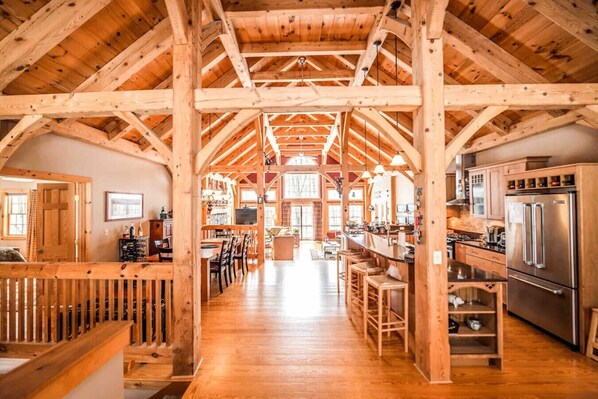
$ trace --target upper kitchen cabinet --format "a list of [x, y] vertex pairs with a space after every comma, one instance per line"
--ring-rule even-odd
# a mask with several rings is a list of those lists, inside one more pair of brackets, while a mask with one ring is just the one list
[[470, 198], [471, 213], [472, 217], [496, 220], [504, 220], [504, 199], [506, 192], [505, 176], [515, 173], [546, 167], [549, 157], [526, 157], [505, 162], [483, 165], [469, 168]]

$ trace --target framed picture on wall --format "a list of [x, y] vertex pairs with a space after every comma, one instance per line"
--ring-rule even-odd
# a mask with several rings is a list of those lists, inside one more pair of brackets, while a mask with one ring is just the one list
[[112, 221], [134, 219], [138, 219], [143, 218], [143, 210], [144, 206], [143, 201], [143, 194], [126, 193], [110, 192], [106, 192], [106, 221]]

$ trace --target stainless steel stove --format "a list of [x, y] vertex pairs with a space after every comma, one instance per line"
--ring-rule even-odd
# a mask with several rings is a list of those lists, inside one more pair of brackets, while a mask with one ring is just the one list
[[455, 259], [455, 242], [460, 241], [473, 240], [474, 238], [464, 234], [450, 233], [448, 234], [447, 235], [447, 254], [448, 258], [453, 259]]

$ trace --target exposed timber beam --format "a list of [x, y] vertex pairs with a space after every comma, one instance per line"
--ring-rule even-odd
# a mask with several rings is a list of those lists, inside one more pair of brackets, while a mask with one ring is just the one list
[[598, 106], [588, 106], [578, 110], [584, 117], [587, 122], [594, 128], [598, 128]]
[[262, 123], [263, 127], [265, 130], [266, 139], [267, 139], [276, 155], [277, 159], [280, 158], [280, 149], [277, 142], [276, 138], [273, 133], [273, 130], [269, 123], [269, 121], [267, 115], [263, 114], [262, 115], [263, 120]]
[[225, 15], [222, 4], [220, 0], [210, 0], [212, 11], [216, 17], [222, 21], [222, 33], [220, 39], [241, 82], [243, 87], [248, 88], [255, 86], [251, 80], [249, 68], [245, 59], [240, 52], [234, 28], [229, 18]]
[[[346, 111], [356, 107], [393, 111], [413, 111], [421, 105], [421, 91], [419, 86], [388, 86], [370, 87], [317, 86], [313, 87], [291, 87], [195, 89], [195, 108], [202, 112], [238, 112], [245, 109], [259, 109], [265, 112], [331, 112]], [[172, 114], [172, 89], [150, 90], [24, 95], [10, 95], [0, 96], [0, 119], [16, 119], [26, 115], [42, 114], [48, 117], [78, 117], [111, 116], [116, 111], [165, 115]], [[481, 109], [491, 106], [507, 106], [511, 109], [565, 109], [598, 104], [598, 83], [576, 83], [572, 84], [504, 84], [476, 85], [444, 85], [446, 110]]]
[[0, 92], [12, 81], [27, 70], [41, 58], [103, 8], [113, 0], [84, 1], [75, 3], [71, 0], [52, 0], [41, 8], [32, 16], [3, 38], [0, 42]]
[[0, 141], [0, 169], [2, 169], [8, 160], [25, 141], [32, 136], [50, 120], [40, 115], [29, 115], [23, 117]]
[[547, 114], [513, 125], [506, 136], [490, 135], [484, 136], [479, 139], [474, 141], [471, 145], [462, 152], [465, 153], [471, 153], [486, 150], [505, 144], [564, 126], [570, 125], [575, 123], [585, 116], [579, 110], [573, 110], [561, 116], [552, 117]]
[[362, 54], [366, 49], [366, 42], [360, 41], [319, 41], [317, 42], [284, 42], [262, 43], [244, 43], [240, 45], [240, 52], [245, 57], [271, 57], [294, 56], [317, 55], [352, 54]]
[[258, 117], [262, 112], [258, 110], [241, 110], [218, 134], [218, 135], [205, 145], [201, 149], [197, 155], [195, 163], [195, 173], [199, 174], [204, 170], [222, 145], [232, 136], [237, 132], [245, 127], [249, 123]]
[[[202, 52], [217, 38], [223, 34], [222, 21], [216, 20], [218, 21], [213, 21], [206, 25], [202, 29], [202, 41], [201, 46]], [[205, 69], [205, 67], [201, 69]]]
[[95, 145], [128, 155], [158, 163], [168, 165], [165, 159], [155, 151], [151, 151], [145, 152], [136, 144], [126, 140], [121, 140], [117, 142], [110, 141], [106, 133], [102, 131], [76, 121], [71, 121], [67, 123], [59, 123], [54, 120], [47, 124], [49, 129], [59, 135]]
[[[379, 48], [386, 39], [388, 32], [380, 27], [382, 27], [383, 18], [389, 13], [392, 2], [392, 0], [387, 0], [383, 9], [374, 16], [375, 18], [374, 23], [367, 40], [366, 50], [360, 57], [356, 65], [354, 79], [351, 85], [354, 86], [361, 86], [364, 82], [366, 74], [364, 71], [369, 70], [378, 53]], [[376, 43], [380, 43], [378, 47], [375, 46]]]
[[445, 16], [446, 9], [450, 0], [430, 0], [430, 4], [428, 8], [426, 21], [428, 39], [439, 39], [442, 35]]
[[231, 18], [258, 18], [268, 16], [289, 17], [305, 15], [309, 16], [318, 15], [344, 15], [373, 14], [383, 7], [383, 1], [361, 0], [335, 0], [337, 1], [323, 0], [283, 1], [277, 0], [244, 0], [240, 1], [229, 2], [225, 9], [226, 15]]
[[165, 160], [169, 166], [172, 161], [172, 151], [168, 145], [162, 141], [162, 139], [138, 117], [138, 116], [131, 112], [115, 112], [114, 115], [134, 126]]
[[185, 0], [165, 0], [165, 4], [167, 9], [170, 22], [173, 34], [173, 42], [176, 44], [187, 44], [188, 20], [189, 20], [186, 9]]
[[596, 1], [586, 0], [527, 0], [526, 3], [532, 7], [541, 14], [591, 48], [598, 53], [598, 19], [596, 13]]
[[353, 79], [353, 72], [347, 69], [342, 70], [304, 71], [269, 72], [256, 72], [252, 74], [252, 80], [255, 82], [298, 82], [305, 81], [309, 82], [322, 81], [340, 81]]
[[[380, 29], [393, 34], [401, 39], [405, 44], [411, 48], [413, 44], [413, 31], [411, 27], [409, 22], [395, 17], [389, 16], [385, 16], [382, 20], [381, 28]], [[402, 65], [403, 69], [408, 70], [405, 68], [411, 69], [411, 65], [404, 64], [406, 65]], [[381, 48], [381, 52], [384, 51], [382, 46]]]
[[341, 114], [339, 111], [336, 118], [332, 128], [328, 137], [322, 153], [323, 158], [326, 158], [329, 151], [336, 139], [336, 138], [340, 136], [339, 132], [341, 128], [341, 121], [342, 119]]
[[370, 123], [383, 134], [387, 140], [398, 147], [405, 155], [405, 160], [412, 170], [416, 173], [420, 172], [422, 167], [421, 160], [421, 154], [415, 149], [413, 145], [406, 140], [391, 124], [374, 109], [370, 108], [355, 108], [353, 112], [357, 116], [368, 121]]
[[[271, 165], [267, 168], [269, 173], [321, 173], [340, 172], [342, 169], [342, 164], [330, 164], [326, 165]], [[249, 167], [245, 164], [231, 163], [230, 165], [214, 165], [210, 167], [211, 172], [216, 173], [236, 173], [245, 175], [256, 172], [258, 166]], [[366, 169], [364, 165], [348, 165], [348, 172], [356, 173], [365, 171]], [[385, 168], [390, 171], [395, 171], [399, 172], [408, 170], [408, 166], [389, 166]]]
[[448, 167], [457, 154], [475, 133], [490, 120], [499, 114], [509, 108], [505, 106], [492, 106], [485, 109], [469, 122], [450, 143], [446, 146], [445, 155], [445, 166]]

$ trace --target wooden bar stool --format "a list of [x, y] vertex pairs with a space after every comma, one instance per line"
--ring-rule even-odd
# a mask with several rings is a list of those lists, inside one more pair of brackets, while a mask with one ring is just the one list
[[375, 275], [379, 275], [384, 273], [384, 268], [376, 266], [375, 262], [368, 261], [364, 262], [355, 263], [349, 266], [351, 279], [349, 281], [350, 299], [348, 303], [348, 315], [351, 320], [354, 313], [353, 306], [357, 307], [359, 311], [363, 312], [363, 287], [364, 277]]
[[591, 320], [590, 329], [586, 346], [586, 356], [598, 362], [598, 355], [594, 354], [594, 350], [598, 350], [598, 341], [597, 337], [598, 327], [598, 308], [592, 308], [592, 316]]
[[[405, 352], [408, 352], [408, 283], [396, 279], [388, 275], [364, 276], [363, 305], [364, 338], [367, 339], [368, 331], [368, 324], [372, 326], [377, 332], [378, 355], [382, 356], [382, 335], [385, 331], [390, 336], [391, 332], [396, 331], [398, 332], [403, 331], [404, 347]], [[391, 309], [390, 292], [393, 290], [403, 290], [404, 306], [404, 314], [402, 317]], [[377, 309], [370, 310], [369, 307], [370, 286], [377, 293], [376, 297], [377, 301]]]
[[373, 264], [377, 264], [377, 260], [364, 254], [360, 253], [356, 255], [347, 255], [346, 258], [345, 298], [345, 302], [347, 303], [349, 313], [351, 310], [351, 298], [352, 294], [349, 288], [350, 284], [352, 280], [351, 269], [351, 265], [358, 263], [367, 262]]
[[[340, 266], [340, 262], [343, 260], [342, 257], [361, 254], [359, 250], [353, 249], [346, 249], [344, 250], [338, 250], [336, 254], [337, 278], [337, 291], [340, 295], [340, 280], [346, 281], [347, 269], [346, 262], [344, 262], [344, 268], [341, 272]], [[346, 261], [346, 257], [345, 260]]]

